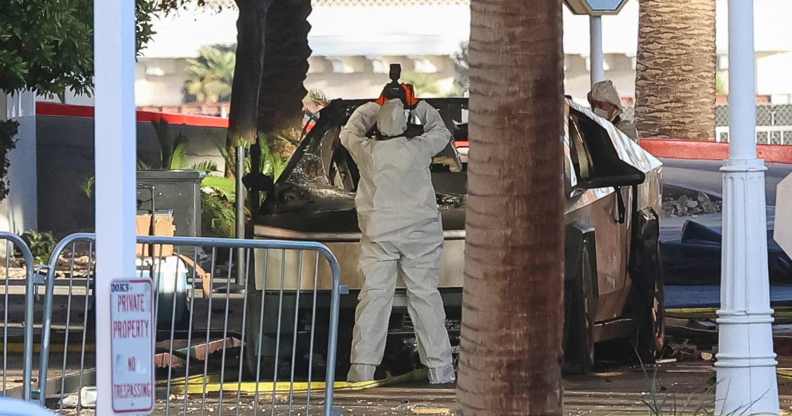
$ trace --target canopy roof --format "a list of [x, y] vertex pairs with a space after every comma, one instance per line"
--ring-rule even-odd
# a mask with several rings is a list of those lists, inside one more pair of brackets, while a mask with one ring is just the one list
[[[309, 41], [315, 56], [451, 55], [459, 50], [460, 44], [469, 40], [470, 12], [469, 0], [313, 0], [314, 9], [309, 18], [312, 28]], [[237, 12], [232, 0], [209, 0], [209, 6], [222, 6], [221, 12], [214, 8], [184, 10], [156, 20], [154, 29], [157, 33], [144, 52], [145, 57], [168, 58], [195, 57], [201, 46], [216, 44], [230, 44], [236, 41], [236, 22]], [[785, 0], [756, 0], [756, 49], [760, 52], [775, 52], [792, 51], [792, 26], [787, 23], [787, 16], [792, 16], [792, 2]], [[619, 15], [603, 17], [603, 40], [605, 53], [635, 56], [637, 47], [638, 25], [638, 0], [630, 0]], [[588, 17], [574, 15], [564, 7], [564, 50], [566, 54], [588, 56]], [[717, 48], [719, 53], [726, 53], [728, 48], [727, 19], [727, 0], [717, 0]]]

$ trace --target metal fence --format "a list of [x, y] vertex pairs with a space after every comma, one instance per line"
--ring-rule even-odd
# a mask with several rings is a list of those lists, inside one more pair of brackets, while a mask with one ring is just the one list
[[[31, 389], [33, 353], [34, 339], [33, 340], [34, 304], [37, 282], [35, 277], [33, 265], [33, 256], [27, 244], [17, 235], [5, 232], [0, 232], [0, 241], [4, 241], [3, 254], [2, 312], [3, 325], [2, 332], [2, 380], [0, 386], [0, 395], [5, 396], [19, 396], [25, 400], [31, 400]], [[9, 352], [13, 345], [17, 345], [20, 338], [22, 339], [22, 360], [10, 369]], [[20, 385], [18, 378], [20, 371], [22, 376]], [[23, 305], [22, 310], [14, 307]]]
[[[792, 145], [792, 104], [775, 104], [773, 105], [757, 105], [756, 110], [757, 127], [756, 140], [757, 144], [784, 145]], [[729, 109], [728, 105], [720, 105], [715, 107], [715, 141], [725, 143], [729, 141]], [[634, 107], [627, 107], [624, 112], [627, 119], [634, 119]]]
[[[784, 104], [778, 104], [774, 105], [758, 105], [756, 108], [756, 119], [757, 123], [756, 136], [756, 142], [759, 144], [782, 145], [792, 145], [792, 105]], [[716, 128], [715, 137], [717, 142], [729, 142], [729, 109], [728, 105], [716, 106]]]
[[[285, 414], [332, 413], [341, 287], [339, 263], [328, 248], [320, 243], [267, 240], [243, 240], [177, 237], [138, 237], [137, 277], [153, 278], [155, 298], [157, 414]], [[56, 247], [37, 284], [43, 285], [43, 316], [41, 326], [39, 375], [35, 392], [41, 404], [68, 414], [83, 414], [96, 403], [94, 322], [95, 238], [93, 234], [75, 234], [65, 238]], [[31, 398], [32, 343], [32, 319], [25, 318], [25, 364], [25, 397]], [[26, 270], [32, 271], [32, 256], [23, 241], [14, 235], [0, 233], [0, 238], [18, 245], [25, 257]], [[32, 316], [34, 278], [27, 277], [26, 317]], [[15, 326], [5, 317], [4, 331]], [[4, 359], [3, 378], [8, 373]]]

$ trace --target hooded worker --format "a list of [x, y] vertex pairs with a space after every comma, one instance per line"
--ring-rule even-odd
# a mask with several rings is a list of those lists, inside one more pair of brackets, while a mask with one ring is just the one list
[[[383, 105], [372, 102], [360, 106], [352, 115], [340, 134], [341, 143], [348, 149], [358, 166], [360, 177], [355, 203], [362, 237], [359, 267], [365, 279], [358, 299], [348, 381], [371, 381], [383, 357], [397, 278], [401, 274], [406, 287], [408, 311], [415, 328], [421, 362], [429, 369], [429, 382], [435, 384], [452, 383], [455, 379], [451, 348], [445, 324], [445, 311], [438, 288], [443, 239], [442, 225], [430, 174], [431, 159], [450, 142], [451, 136], [437, 110], [420, 100], [412, 112], [423, 122], [424, 132], [419, 136], [406, 138], [407, 122], [403, 101], [397, 98], [385, 101]], [[375, 125], [380, 133], [376, 139], [367, 138], [367, 134]]]
[[624, 110], [618, 93], [610, 80], [596, 82], [593, 86], [587, 97], [592, 109], [594, 113], [601, 117], [605, 118], [634, 141], [638, 141], [638, 132], [633, 122], [625, 118], [623, 114]]

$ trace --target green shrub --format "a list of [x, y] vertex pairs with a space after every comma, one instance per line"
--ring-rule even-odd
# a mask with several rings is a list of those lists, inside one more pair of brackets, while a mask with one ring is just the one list
[[235, 234], [235, 211], [233, 203], [228, 200], [220, 193], [202, 189], [201, 193], [202, 203], [202, 225], [201, 235], [207, 237], [233, 237]]
[[43, 264], [48, 262], [52, 252], [57, 242], [53, 234], [49, 232], [39, 232], [30, 230], [23, 233], [22, 237], [23, 239], [31, 250], [35, 262], [39, 264]]

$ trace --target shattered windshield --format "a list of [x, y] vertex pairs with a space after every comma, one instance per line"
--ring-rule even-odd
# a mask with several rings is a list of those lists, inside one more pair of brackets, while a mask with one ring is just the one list
[[[294, 153], [278, 182], [279, 188], [288, 201], [333, 197], [338, 198], [352, 198], [357, 187], [358, 175], [357, 168], [354, 161], [341, 145], [338, 136], [346, 116], [342, 118], [332, 118], [339, 114], [331, 112], [322, 114], [326, 119], [318, 123], [305, 137]], [[465, 208], [466, 172], [450, 171], [448, 166], [436, 164], [432, 168], [432, 175], [437, 197], [437, 202], [441, 209]], [[351, 106], [345, 112], [347, 116], [356, 106]]]

